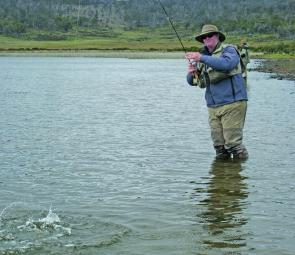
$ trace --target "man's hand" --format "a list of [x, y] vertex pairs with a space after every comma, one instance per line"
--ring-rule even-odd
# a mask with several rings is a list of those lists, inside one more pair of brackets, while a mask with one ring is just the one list
[[191, 62], [200, 62], [202, 56], [203, 55], [198, 52], [189, 52], [185, 54], [186, 58]]
[[188, 72], [191, 73], [192, 73], [196, 71], [196, 66], [191, 63], [189, 63], [188, 68]]

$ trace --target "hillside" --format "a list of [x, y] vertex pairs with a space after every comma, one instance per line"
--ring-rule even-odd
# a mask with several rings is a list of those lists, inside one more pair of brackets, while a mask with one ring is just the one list
[[[108, 36], [114, 28], [119, 27], [126, 29], [135, 29], [139, 27], [149, 27], [153, 28], [167, 25], [167, 21], [160, 6], [156, 0], [126, 0], [124, 1], [106, 0], [0, 0], [1, 7], [0, 12], [1, 19], [0, 32], [6, 35], [20, 35], [28, 32], [33, 29], [52, 31], [67, 32], [77, 29], [94, 29], [101, 32], [106, 31], [102, 36]], [[244, 33], [276, 33], [281, 37], [294, 39], [295, 33], [295, 0], [289, 0], [280, 1], [274, 0], [239, 0], [235, 1], [229, 0], [202, 1], [198, 0], [161, 0], [176, 24], [183, 30], [189, 32], [194, 31], [200, 28], [201, 24], [208, 22], [212, 22], [218, 24], [222, 30], [231, 32]]]
[[[172, 50], [176, 46], [177, 40], [157, 0], [8, 0], [0, 0], [1, 7], [0, 12], [0, 36], [6, 40], [12, 37], [16, 39], [38, 41], [64, 41], [82, 39], [103, 39], [108, 45], [108, 40], [135, 42], [150, 42], [150, 48], [157, 48], [160, 41], [173, 42]], [[192, 35], [199, 31], [203, 23], [215, 23], [222, 31], [226, 31], [229, 36], [236, 37], [242, 37], [262, 43], [260, 47], [267, 51], [269, 47], [269, 42], [276, 40], [287, 40], [287, 52], [293, 51], [294, 47], [293, 43], [295, 38], [295, 0], [289, 0], [280, 1], [274, 0], [210, 0], [206, 1], [196, 0], [161, 0], [166, 8], [183, 40], [192, 40]], [[118, 44], [118, 48], [127, 46]], [[281, 45], [275, 45], [276, 49]]]

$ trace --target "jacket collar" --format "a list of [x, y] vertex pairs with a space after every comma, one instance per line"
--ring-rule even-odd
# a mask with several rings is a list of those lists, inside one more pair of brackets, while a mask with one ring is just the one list
[[218, 52], [222, 50], [222, 44], [220, 41], [216, 46], [214, 50], [211, 52], [210, 53], [208, 49], [205, 45], [203, 49], [203, 54], [208, 55], [212, 55], [214, 53]]

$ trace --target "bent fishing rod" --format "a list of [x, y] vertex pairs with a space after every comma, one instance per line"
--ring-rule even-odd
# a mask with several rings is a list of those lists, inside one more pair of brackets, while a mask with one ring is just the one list
[[[184, 46], [180, 37], [172, 21], [172, 20], [168, 14], [164, 6], [161, 1], [162, 0], [157, 0], [158, 4], [159, 3], [163, 10], [168, 20], [176, 35], [180, 43], [185, 54], [187, 53], [187, 51]], [[198, 65], [199, 64], [194, 61], [190, 61], [188, 58], [188, 62], [193, 65], [197, 68]]]
[[[192, 60], [188, 59], [188, 62], [192, 65], [194, 66], [195, 70], [193, 73], [193, 77], [194, 76], [196, 80], [201, 81], [199, 80], [205, 81], [206, 84], [209, 83], [209, 76], [206, 74], [205, 73], [201, 75], [197, 73], [199, 69], [199, 63], [195, 61], [190, 61]], [[164, 6], [161, 1], [162, 0], [157, 0], [158, 4], [159, 3], [163, 10], [168, 20], [176, 35], [180, 43], [185, 54], [187, 53], [187, 52], [177, 31], [173, 23]]]
[[171, 19], [166, 10], [164, 6], [160, 0], [157, 0], [158, 4], [159, 3], [163, 10], [168, 20], [176, 35], [181, 45], [184, 52], [187, 53], [187, 52], [178, 33]]

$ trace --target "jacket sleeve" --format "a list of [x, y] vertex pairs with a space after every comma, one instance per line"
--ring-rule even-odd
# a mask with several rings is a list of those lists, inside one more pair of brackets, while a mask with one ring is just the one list
[[227, 46], [223, 51], [220, 57], [212, 56], [202, 55], [201, 60], [201, 62], [211, 67], [216, 70], [221, 71], [230, 71], [236, 67], [240, 60], [240, 58], [234, 47], [230, 46]]

